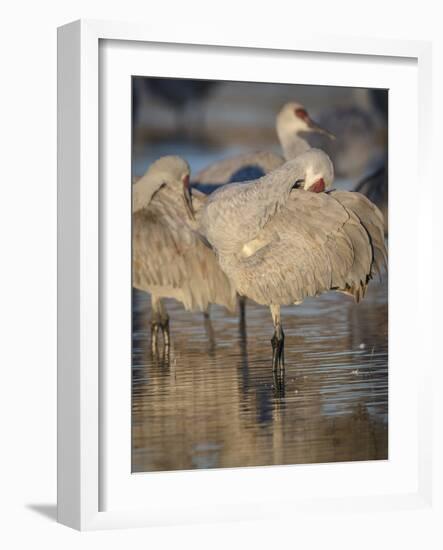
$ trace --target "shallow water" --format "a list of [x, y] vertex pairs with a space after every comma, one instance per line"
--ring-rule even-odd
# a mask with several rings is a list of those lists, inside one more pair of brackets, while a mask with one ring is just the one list
[[169, 362], [151, 358], [150, 348], [150, 307], [148, 294], [134, 291], [133, 308], [132, 447], [132, 468], [133, 472], [363, 460], [386, 459], [388, 455], [388, 328], [387, 281], [380, 283], [373, 281], [363, 302], [357, 305], [348, 297], [334, 292], [306, 301], [302, 305], [283, 308], [286, 368], [284, 380], [274, 380], [271, 365], [271, 338], [273, 330], [270, 314], [266, 308], [247, 302], [246, 329], [242, 330], [237, 316], [227, 314], [221, 307], [213, 306], [211, 310], [214, 339], [212, 343], [201, 314], [187, 313], [175, 300], [166, 301], [171, 321], [172, 346]]

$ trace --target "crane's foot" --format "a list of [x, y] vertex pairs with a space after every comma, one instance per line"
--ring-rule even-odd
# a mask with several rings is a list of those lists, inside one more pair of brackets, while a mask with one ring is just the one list
[[272, 363], [273, 371], [284, 372], [284, 334], [283, 330], [279, 324], [275, 330], [274, 334], [271, 340], [272, 348], [273, 352], [272, 357]]

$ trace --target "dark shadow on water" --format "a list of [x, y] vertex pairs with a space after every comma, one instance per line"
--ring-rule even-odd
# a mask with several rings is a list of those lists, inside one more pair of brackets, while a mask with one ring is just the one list
[[26, 508], [33, 511], [42, 516], [53, 521], [57, 520], [57, 504], [26, 504]]

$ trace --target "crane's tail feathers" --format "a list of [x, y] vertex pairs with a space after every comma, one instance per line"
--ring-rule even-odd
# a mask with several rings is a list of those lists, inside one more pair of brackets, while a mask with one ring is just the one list
[[384, 220], [383, 215], [376, 205], [371, 202], [367, 197], [357, 192], [336, 192], [332, 194], [346, 209], [350, 210], [357, 216], [367, 233], [372, 249], [372, 254], [371, 277], [377, 274], [382, 275], [384, 271], [387, 271], [388, 265], [388, 256], [386, 243], [384, 233]]

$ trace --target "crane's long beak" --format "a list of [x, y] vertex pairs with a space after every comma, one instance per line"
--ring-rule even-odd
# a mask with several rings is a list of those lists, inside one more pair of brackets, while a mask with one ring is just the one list
[[308, 126], [309, 127], [311, 131], [327, 136], [329, 139], [334, 140], [336, 139], [336, 136], [330, 132], [319, 125], [310, 118], [309, 118], [307, 122]]
[[183, 179], [183, 194], [184, 202], [187, 213], [189, 216], [191, 220], [195, 220], [195, 213], [192, 202], [192, 196], [191, 192], [190, 185], [189, 175], [186, 175]]

